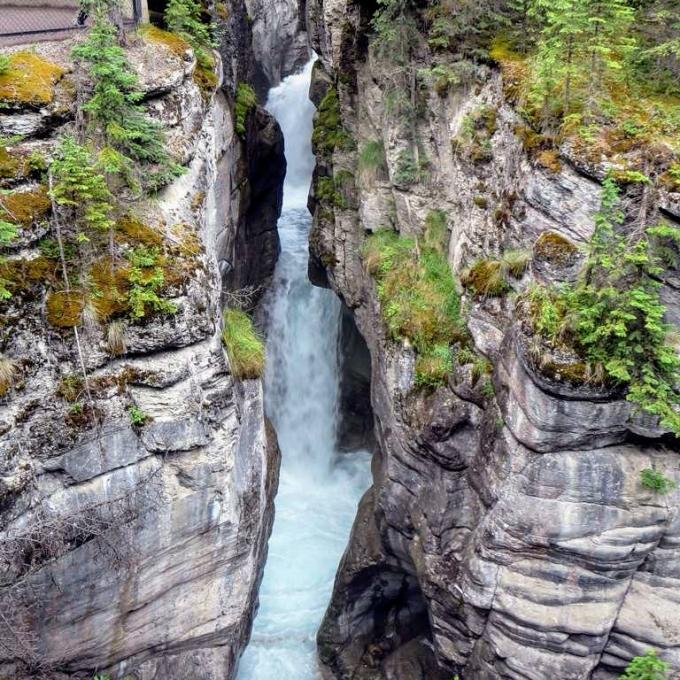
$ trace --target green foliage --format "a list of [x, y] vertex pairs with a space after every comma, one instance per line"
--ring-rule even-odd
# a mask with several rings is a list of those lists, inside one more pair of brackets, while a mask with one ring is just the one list
[[74, 224], [79, 230], [79, 240], [89, 240], [88, 231], [106, 232], [115, 225], [112, 218], [113, 206], [113, 197], [108, 188], [104, 177], [95, 164], [88, 149], [78, 144], [73, 137], [66, 136], [61, 140], [51, 169], [54, 180], [53, 197], [56, 203], [63, 208], [67, 208], [74, 217]]
[[224, 326], [222, 336], [233, 375], [239, 379], [253, 379], [261, 377], [264, 373], [265, 361], [265, 353], [264, 342], [254, 327], [252, 320], [246, 312], [236, 309], [226, 309], [224, 315]]
[[641, 482], [642, 486], [659, 494], [660, 495], [665, 495], [676, 489], [677, 485], [675, 481], [667, 477], [662, 473], [654, 469], [648, 468], [641, 471]]
[[668, 678], [671, 668], [669, 664], [658, 658], [655, 650], [650, 650], [643, 656], [639, 656], [634, 658], [627, 667], [625, 672], [620, 676], [620, 680], [665, 680]]
[[129, 407], [128, 412], [131, 424], [136, 427], [141, 427], [145, 425], [148, 420], [148, 416], [143, 412], [141, 408], [134, 404]]
[[[85, 42], [73, 49], [73, 57], [88, 64], [88, 71], [93, 83], [93, 94], [83, 108], [88, 114], [91, 131], [99, 137], [99, 147], [110, 149], [107, 160], [107, 172], [121, 175], [132, 185], [136, 184], [131, 175], [134, 162], [145, 165], [144, 171], [139, 173], [139, 181], [146, 189], [155, 190], [181, 173], [181, 169], [170, 160], [160, 125], [151, 120], [140, 103], [143, 95], [139, 91], [138, 78], [128, 62], [125, 52], [117, 43], [117, 30], [104, 14], [99, 12]], [[118, 152], [118, 158], [113, 156], [113, 151]]]
[[257, 96], [253, 88], [249, 85], [245, 83], [239, 83], [237, 91], [235, 107], [236, 125], [236, 132], [241, 137], [245, 137], [246, 133], [246, 124], [249, 114], [257, 106]]
[[159, 252], [157, 248], [148, 248], [140, 246], [128, 253], [127, 258], [130, 264], [130, 269], [128, 277], [130, 285], [128, 300], [131, 316], [136, 319], [141, 319], [153, 313], [172, 314], [177, 313], [177, 306], [173, 303], [160, 297], [159, 293], [165, 285], [165, 277], [163, 269], [159, 264]]
[[0, 75], [4, 75], [9, 72], [11, 64], [10, 60], [8, 56], [4, 54], [0, 54]]
[[350, 206], [342, 190], [344, 185], [340, 178], [332, 178], [320, 177], [317, 181], [315, 194], [317, 199], [323, 203], [339, 209], [346, 209]]
[[196, 50], [206, 49], [214, 46], [214, 39], [210, 26], [205, 24], [201, 19], [202, 9], [200, 3], [195, 0], [169, 0], [165, 10], [164, 17], [168, 30], [178, 35], [188, 42]]
[[[441, 234], [427, 233], [420, 248], [413, 239], [400, 237], [395, 231], [383, 230], [369, 236], [363, 248], [363, 257], [366, 268], [376, 278], [382, 310], [391, 336], [396, 340], [408, 340], [417, 351], [416, 384], [430, 387], [443, 384], [452, 367], [453, 358], [450, 349], [453, 344], [467, 342], [467, 335], [460, 311], [460, 301], [455, 282], [442, 248], [430, 245], [440, 243]], [[440, 229], [441, 216], [432, 219], [433, 231]]]
[[350, 149], [352, 141], [342, 124], [339, 95], [335, 88], [331, 88], [322, 101], [319, 108], [312, 139], [315, 150], [320, 153], [330, 154], [337, 149], [344, 150]]
[[577, 350], [591, 366], [600, 367], [610, 381], [627, 387], [629, 400], [645, 412], [659, 417], [661, 425], [680, 436], [680, 396], [677, 391], [677, 380], [680, 369], [680, 358], [666, 340], [670, 329], [664, 322], [665, 308], [661, 302], [659, 276], [663, 271], [659, 247], [664, 240], [680, 241], [678, 230], [667, 225], [646, 230], [647, 234], [631, 244], [619, 231], [624, 218], [619, 206], [619, 190], [611, 178], [604, 182], [601, 209], [596, 218], [596, 227], [584, 273], [576, 285], [556, 289], [536, 288], [530, 293], [528, 306], [534, 330], [555, 347], [565, 342]]
[[479, 260], [461, 274], [461, 283], [479, 297], [497, 297], [508, 293], [512, 288], [510, 284], [510, 277], [520, 279], [527, 269], [531, 258], [531, 252], [520, 250], [510, 250], [505, 252], [500, 259]]

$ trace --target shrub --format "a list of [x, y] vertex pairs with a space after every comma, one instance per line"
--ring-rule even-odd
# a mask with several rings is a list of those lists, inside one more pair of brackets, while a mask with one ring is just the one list
[[249, 85], [245, 83], [239, 83], [237, 91], [235, 107], [236, 127], [236, 132], [241, 137], [245, 137], [246, 133], [246, 124], [249, 114], [257, 106], [257, 96], [253, 88]]
[[436, 345], [425, 354], [417, 356], [415, 371], [415, 380], [417, 386], [424, 387], [436, 387], [445, 384], [448, 376], [453, 371], [453, 354], [451, 348], [446, 345]]
[[[105, 171], [110, 174], [120, 174], [133, 188], [139, 180], [145, 188], [154, 191], [181, 174], [182, 169], [170, 159], [161, 126], [150, 118], [140, 102], [143, 98], [136, 73], [129, 63], [125, 52], [118, 44], [117, 30], [103, 13], [97, 12], [94, 26], [90, 30], [87, 40], [73, 50], [74, 58], [87, 63], [89, 74], [93, 82], [92, 98], [82, 107], [89, 115], [90, 126], [101, 136], [101, 146], [105, 152]], [[132, 169], [135, 162], [158, 167], [147, 167], [138, 177], [133, 177]]]
[[627, 388], [629, 400], [645, 412], [659, 417], [661, 425], [680, 436], [680, 396], [677, 391], [677, 377], [680, 370], [680, 358], [666, 340], [670, 329], [664, 321], [666, 309], [661, 302], [659, 276], [663, 271], [660, 254], [672, 249], [662, 244], [669, 241], [673, 247], [680, 241], [680, 230], [666, 225], [651, 228], [635, 242], [631, 243], [616, 228], [622, 225], [624, 217], [619, 208], [619, 192], [614, 182], [608, 178], [604, 183], [601, 211], [596, 218], [596, 227], [584, 272], [576, 285], [557, 288], [536, 288], [529, 293], [528, 315], [534, 331], [558, 350], [561, 344], [578, 353], [591, 366], [600, 367], [610, 382]]
[[141, 408], [134, 404], [129, 407], [128, 412], [129, 417], [131, 424], [135, 427], [142, 427], [148, 422], [149, 418], [143, 411]]
[[520, 279], [528, 267], [531, 257], [530, 251], [521, 250], [509, 250], [498, 260], [491, 259], [478, 261], [462, 273], [461, 281], [465, 287], [471, 289], [478, 297], [496, 297], [504, 295], [512, 289], [508, 277]]
[[650, 650], [643, 656], [636, 657], [631, 661], [623, 675], [620, 676], [620, 680], [666, 680], [671, 669], [669, 664], [658, 658], [655, 650]]
[[641, 471], [641, 482], [642, 486], [659, 494], [660, 495], [665, 495], [677, 488], [676, 482], [655, 469], [648, 468]]
[[242, 380], [259, 378], [264, 374], [265, 360], [265, 349], [263, 340], [254, 327], [252, 320], [246, 312], [235, 309], [227, 309], [224, 314], [224, 326], [222, 337], [227, 353], [232, 372], [235, 377]]
[[394, 178], [395, 185], [405, 187], [427, 180], [429, 174], [427, 170], [429, 164], [427, 160], [421, 157], [417, 159], [411, 150], [405, 150], [400, 153], [397, 162], [397, 166]]

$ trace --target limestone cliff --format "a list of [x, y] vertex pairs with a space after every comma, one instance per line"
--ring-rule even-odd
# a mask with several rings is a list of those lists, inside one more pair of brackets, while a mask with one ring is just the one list
[[[315, 0], [307, 4], [308, 29], [320, 59], [311, 93], [320, 110], [318, 126], [328, 126], [335, 113], [346, 139], [318, 133], [312, 247], [314, 280], [326, 279], [352, 311], [373, 359], [371, 395], [378, 445], [373, 467], [374, 485], [363, 499], [318, 640], [320, 654], [330, 678], [428, 678], [571, 680], [615, 678], [635, 655], [655, 648], [676, 668], [680, 668], [680, 534], [679, 491], [661, 498], [640, 485], [641, 470], [655, 466], [677, 481], [679, 474], [678, 444], [651, 420], [631, 416], [630, 404], [615, 392], [572, 384], [558, 371], [547, 377], [537, 368], [509, 297], [476, 297], [468, 291], [463, 298], [475, 350], [493, 363], [492, 383], [484, 389], [468, 365], [456, 369], [446, 385], [435, 390], [415, 389], [415, 351], [388, 335], [375, 282], [361, 257], [366, 234], [388, 226], [404, 235], [422, 237], [429, 212], [440, 209], [447, 217], [448, 264], [456, 274], [475, 259], [496, 256], [509, 247], [534, 249], [528, 272], [508, 285], [520, 292], [533, 280], [568, 280], [580, 266], [578, 246], [591, 238], [604, 173], [600, 162], [563, 148], [551, 164], [531, 154], [522, 140], [522, 121], [505, 96], [508, 84], [494, 64], [477, 65], [464, 86], [422, 87], [418, 104], [417, 135], [427, 167], [418, 180], [404, 178], [405, 125], [394, 115], [395, 97], [386, 96], [385, 85], [394, 73], [366, 48], [374, 4], [344, 0]], [[662, 189], [653, 194], [632, 189], [624, 196], [627, 215], [649, 211], [657, 219], [678, 222], [677, 196]], [[461, 130], [482, 111], [488, 112], [483, 143], [469, 154], [460, 151]], [[370, 143], [385, 150], [381, 167], [362, 177], [358, 154]], [[672, 320], [678, 318], [677, 274], [670, 272], [662, 293]], [[535, 246], [549, 235], [567, 247], [571, 256], [559, 262]], [[407, 67], [415, 73], [432, 65], [424, 39]]]
[[234, 379], [221, 342], [222, 297], [227, 289], [266, 284], [279, 253], [276, 229], [285, 164], [279, 126], [261, 109], [251, 113], [244, 139], [233, 130], [234, 55], [229, 51], [240, 41], [229, 26], [222, 50], [225, 80], [218, 62], [215, 75], [198, 72], [195, 57], [157, 34], [133, 39], [127, 55], [140, 76], [146, 104], [165, 132], [172, 154], [187, 171], [151, 200], [122, 195], [127, 214], [115, 226], [115, 245], [126, 251], [141, 244], [163, 254], [164, 293], [177, 313], [136, 320], [126, 317], [114, 333], [96, 318], [107, 303], [115, 309], [121, 299], [110, 294], [107, 270], [91, 269], [101, 293], [76, 324], [62, 322], [68, 307], [55, 311], [53, 289], [58, 265], [48, 219], [44, 169], [59, 135], [73, 129], [74, 77], [69, 42], [36, 45], [35, 57], [53, 65], [44, 101], [6, 101], [0, 114], [0, 135], [22, 135], [0, 150], [4, 184], [15, 195], [38, 197], [21, 223], [19, 239], [1, 266], [12, 297], [2, 303], [2, 359], [12, 367], [0, 401], [0, 677], [90, 678], [96, 673], [139, 678], [229, 678], [249, 637], [272, 519], [279, 461], [276, 436], [264, 417], [261, 381]]

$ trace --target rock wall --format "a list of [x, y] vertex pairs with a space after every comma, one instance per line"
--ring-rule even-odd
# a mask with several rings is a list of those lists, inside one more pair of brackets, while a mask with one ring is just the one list
[[[429, 174], [426, 180], [405, 187], [397, 178], [405, 132], [387, 106], [385, 66], [365, 49], [372, 5], [348, 0], [315, 0], [307, 4], [308, 30], [320, 59], [311, 96], [318, 105], [331, 86], [339, 92], [341, 123], [353, 142], [330, 153], [318, 147], [316, 178], [353, 177], [339, 202], [313, 196], [314, 228], [310, 241], [316, 281], [329, 281], [353, 314], [372, 356], [371, 396], [378, 446], [373, 465], [374, 484], [363, 499], [317, 642], [328, 677], [348, 679], [449, 680], [455, 674], [467, 679], [603, 680], [616, 677], [632, 658], [653, 648], [680, 670], [680, 534], [679, 491], [660, 497], [640, 486], [640, 472], [654, 466], [677, 481], [680, 477], [678, 445], [649, 422], [631, 419], [630, 405], [618, 395], [541, 377], [527, 360], [527, 340], [514, 319], [514, 306], [509, 299], [464, 299], [476, 350], [493, 362], [493, 396], [471, 377], [469, 368], [456, 369], [447, 386], [430, 392], [414, 389], [414, 350], [388, 337], [373, 278], [367, 274], [360, 254], [366, 233], [389, 226], [406, 235], [421, 235], [428, 211], [440, 208], [448, 217], [450, 267], [456, 272], [475, 258], [497, 254], [507, 248], [532, 247], [539, 235], [549, 230], [578, 245], [590, 239], [599, 202], [602, 169], [563, 154], [558, 169], [546, 169], [526, 152], [516, 131], [521, 119], [504, 98], [501, 74], [490, 66], [478, 66], [469, 86], [425, 91], [417, 126]], [[490, 136], [489, 159], [475, 163], [454, 150], [465, 115], [484, 106], [494, 109], [497, 122]], [[367, 179], [358, 169], [358, 154], [367, 142], [378, 140], [385, 146], [385, 171]], [[532, 281], [566, 278], [535, 257], [517, 291]], [[657, 195], [658, 219], [676, 219], [673, 196]], [[671, 319], [677, 317], [678, 291], [669, 280], [664, 291]], [[424, 40], [414, 70], [431, 66]], [[628, 210], [640, 210], [640, 197], [628, 196]]]
[[[195, 61], [190, 53], [181, 58], [161, 44], [136, 40], [128, 57], [138, 70], [151, 114], [163, 125], [171, 152], [189, 169], [151, 201], [122, 202], [175, 249], [172, 264], [182, 273], [168, 291], [178, 313], [125, 324], [124, 349], [111, 356], [104, 326], [83, 322], [77, 334], [89, 383], [83, 387], [73, 330], [51, 327], [45, 320], [46, 287], [29, 273], [25, 289], [3, 305], [2, 353], [18, 368], [0, 403], [0, 677], [90, 678], [98, 672], [114, 678], [230, 679], [250, 633], [272, 520], [279, 465], [277, 439], [264, 414], [261, 381], [234, 379], [221, 340], [222, 297], [227, 286], [266, 285], [279, 253], [276, 224], [281, 204], [281, 182], [285, 170], [280, 129], [263, 110], [252, 113], [244, 140], [235, 133], [233, 117], [234, 66], [239, 60], [223, 45], [225, 80], [221, 89], [207, 91], [194, 76]], [[2, 112], [0, 133], [26, 135], [12, 153], [51, 155], [57, 135], [70, 128], [73, 109], [69, 42], [39, 44], [36, 53], [63, 67], [53, 102], [43, 108], [18, 106]], [[10, 262], [41, 262], [37, 242], [49, 232], [42, 221], [22, 231], [18, 249], [8, 255]], [[18, 177], [6, 181], [19, 192], [34, 187], [34, 179]], [[144, 413], [146, 424], [134, 426], [130, 416], [132, 406]], [[240, 39], [233, 35], [224, 42], [233, 47]]]
[[305, 16], [303, 0], [278, 0], [274, 2], [267, 0], [246, 0], [249, 16], [252, 17], [253, 51], [255, 70], [253, 82], [260, 98], [264, 101], [269, 90], [279, 84], [282, 79], [300, 69], [309, 60], [309, 50], [307, 36], [305, 30]]

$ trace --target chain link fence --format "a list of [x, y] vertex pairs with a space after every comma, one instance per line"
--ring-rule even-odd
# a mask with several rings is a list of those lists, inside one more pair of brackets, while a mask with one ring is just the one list
[[[80, 14], [80, 0], [0, 0], [0, 48], [23, 43], [67, 38], [84, 28], [78, 23], [84, 19]], [[125, 20], [131, 23], [138, 23], [143, 18], [143, 7], [142, 0], [125, 0], [121, 3]]]

